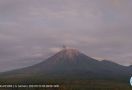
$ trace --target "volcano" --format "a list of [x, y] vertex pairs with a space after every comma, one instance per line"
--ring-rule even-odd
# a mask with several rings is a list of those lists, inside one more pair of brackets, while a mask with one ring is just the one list
[[32, 76], [44, 78], [55, 78], [62, 79], [60, 78], [67, 79], [65, 78], [72, 79], [99, 79], [103, 80], [108, 79], [128, 79], [132, 73], [132, 67], [123, 66], [113, 62], [107, 60], [99, 61], [88, 56], [84, 54], [76, 49], [70, 48], [64, 48], [64, 49], [40, 63], [36, 64], [35, 65], [24, 68], [11, 71], [5, 72], [0, 75], [3, 77], [8, 77], [12, 78], [17, 77], [32, 77]]

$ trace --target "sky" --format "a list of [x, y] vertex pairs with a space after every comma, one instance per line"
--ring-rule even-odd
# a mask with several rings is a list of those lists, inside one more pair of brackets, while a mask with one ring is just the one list
[[124, 65], [132, 65], [132, 39], [131, 41], [132, 35], [132, 0], [0, 0], [0, 72], [3, 71], [29, 66], [42, 61], [51, 56], [57, 52], [62, 49], [62, 45], [65, 45], [69, 47], [75, 48], [89, 56], [101, 60], [106, 59]]

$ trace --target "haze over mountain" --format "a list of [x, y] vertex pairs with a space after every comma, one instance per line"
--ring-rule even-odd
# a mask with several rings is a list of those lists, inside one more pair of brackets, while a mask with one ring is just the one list
[[38, 62], [36, 61], [29, 60], [30, 64], [26, 65], [20, 62], [27, 62], [26, 58], [31, 58], [42, 55], [46, 58], [47, 54], [54, 52], [58, 47], [63, 44], [67, 45], [71, 47], [75, 47], [84, 52], [88, 55], [92, 57], [107, 58], [105, 59], [111, 60], [120, 64], [125, 65], [132, 65], [132, 50], [131, 48], [132, 44], [132, 40], [130, 40], [132, 31], [132, 0], [0, 0], [0, 72], [11, 69], [14, 69], [30, 65]]
[[116, 63], [105, 60], [101, 61], [96, 60], [82, 53], [76, 49], [70, 48], [64, 48], [64, 49], [52, 56], [40, 63], [36, 64], [35, 65], [24, 68], [11, 71], [2, 73], [1, 76], [4, 77], [8, 77], [12, 78], [19, 77], [33, 77], [31, 76], [46, 78], [68, 78], [89, 79], [128, 79], [132, 73], [132, 66], [128, 67], [117, 64]]

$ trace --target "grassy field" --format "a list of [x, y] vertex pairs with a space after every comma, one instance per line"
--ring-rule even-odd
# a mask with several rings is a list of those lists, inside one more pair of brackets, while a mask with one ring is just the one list
[[15, 85], [13, 84], [18, 85], [24, 85], [22, 84], [26, 85], [24, 84], [29, 85], [39, 85], [37, 84], [46, 85], [59, 85], [59, 87], [53, 88], [53, 87], [37, 88], [31, 88], [27, 87], [23, 88], [0, 88], [0, 90], [132, 90], [132, 88], [129, 83], [128, 81], [128, 83], [126, 82], [112, 81], [108, 80], [110, 81], [106, 80], [41, 80], [43, 79], [29, 80], [24, 79], [22, 80], [15, 79], [5, 80], [4, 79], [2, 80], [1, 78], [0, 82], [1, 86], [2, 84], [5, 85], [12, 85], [10, 84]]

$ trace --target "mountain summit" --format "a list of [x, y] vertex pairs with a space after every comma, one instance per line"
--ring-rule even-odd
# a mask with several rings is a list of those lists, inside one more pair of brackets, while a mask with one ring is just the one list
[[59, 78], [57, 79], [64, 78], [70, 78], [87, 79], [102, 79], [100, 80], [107, 79], [120, 79], [129, 78], [129, 77], [131, 73], [130, 71], [130, 67], [126, 67], [112, 62], [106, 60], [100, 61], [94, 59], [82, 53], [76, 49], [70, 48], [64, 48], [64, 49], [40, 63], [36, 64], [35, 65], [24, 68], [11, 71], [3, 73], [1, 74], [5, 77], [30, 77], [34, 76], [39, 77], [41, 76], [43, 78]]
[[59, 52], [50, 58], [51, 59], [52, 58], [54, 63], [54, 61], [61, 61], [65, 60], [71, 62], [69, 61], [73, 62], [72, 61], [74, 62], [78, 60], [83, 60], [84, 57], [86, 57], [91, 59], [93, 59], [85, 55], [78, 50], [73, 48], [65, 48], [63, 49]]
[[59, 55], [59, 54], [63, 57], [69, 57], [67, 58], [72, 59], [80, 54], [80, 53], [77, 49], [69, 48], [65, 48], [57, 54]]

